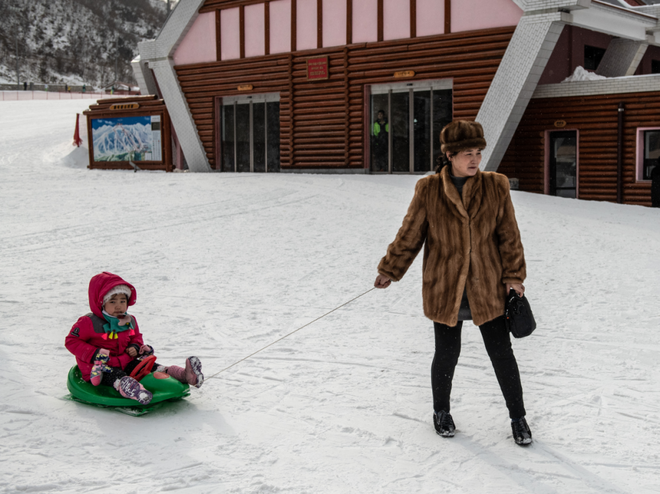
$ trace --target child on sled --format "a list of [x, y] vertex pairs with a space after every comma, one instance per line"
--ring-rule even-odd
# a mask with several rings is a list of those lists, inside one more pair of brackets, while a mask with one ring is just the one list
[[196, 357], [186, 358], [185, 368], [174, 366], [164, 366], [157, 363], [151, 346], [144, 344], [136, 319], [125, 311], [136, 302], [136, 289], [120, 277], [111, 273], [104, 272], [93, 277], [90, 281], [88, 294], [90, 307], [93, 312], [79, 318], [70, 331], [65, 340], [65, 346], [75, 356], [83, 379], [95, 385], [112, 386], [123, 396], [137, 401], [144, 406], [152, 400], [152, 393], [143, 387], [131, 374], [139, 378], [149, 372], [164, 372], [178, 381], [200, 388], [204, 379], [201, 369], [201, 361]]

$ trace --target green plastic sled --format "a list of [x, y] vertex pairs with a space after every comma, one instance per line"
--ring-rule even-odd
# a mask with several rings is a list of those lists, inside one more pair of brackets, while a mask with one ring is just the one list
[[153, 409], [155, 405], [167, 401], [174, 401], [182, 399], [190, 394], [189, 385], [181, 383], [169, 376], [163, 379], [156, 378], [153, 373], [143, 377], [140, 383], [154, 395], [149, 405], [141, 405], [134, 400], [124, 398], [113, 388], [109, 386], [95, 386], [83, 379], [77, 364], [68, 372], [67, 386], [73, 399], [80, 402], [103, 407], [116, 407], [128, 410], [130, 415], [140, 415]]

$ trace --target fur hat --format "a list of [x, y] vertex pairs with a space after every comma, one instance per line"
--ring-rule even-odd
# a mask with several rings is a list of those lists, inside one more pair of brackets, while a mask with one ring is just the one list
[[457, 120], [450, 123], [443, 128], [440, 135], [441, 149], [442, 153], [456, 153], [464, 150], [476, 148], [481, 149], [486, 147], [482, 125], [477, 122], [462, 120]]
[[127, 300], [130, 300], [131, 294], [132, 293], [130, 287], [123, 285], [118, 285], [109, 290], [103, 297], [103, 306], [111, 299], [113, 295], [118, 294], [124, 294], [127, 296]]

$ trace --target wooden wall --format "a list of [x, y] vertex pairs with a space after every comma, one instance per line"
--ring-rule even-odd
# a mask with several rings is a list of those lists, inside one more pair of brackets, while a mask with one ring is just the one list
[[[211, 165], [216, 168], [215, 136], [218, 132], [214, 102], [217, 96], [280, 92], [281, 130], [281, 168], [365, 168], [365, 140], [367, 115], [365, 111], [365, 85], [406, 81], [394, 78], [394, 72], [412, 70], [417, 74], [410, 81], [453, 78], [454, 118], [475, 119], [484, 98], [514, 31], [513, 27], [374, 43], [369, 43], [220, 62], [175, 67]], [[307, 82], [305, 66], [307, 58], [328, 55], [329, 80]], [[238, 85], [253, 84], [253, 91], [238, 91]]]
[[[544, 193], [545, 131], [579, 130], [579, 156], [578, 167], [579, 199], [617, 202], [617, 151], [618, 107], [620, 102], [624, 102], [624, 140], [623, 203], [651, 206], [650, 183], [636, 183], [636, 165], [637, 127], [660, 126], [660, 92], [558, 98], [536, 99], [531, 100], [514, 137], [500, 165], [498, 172], [520, 179], [520, 189], [531, 192]], [[566, 121], [566, 127], [562, 129], [556, 128], [553, 123], [558, 120]]]

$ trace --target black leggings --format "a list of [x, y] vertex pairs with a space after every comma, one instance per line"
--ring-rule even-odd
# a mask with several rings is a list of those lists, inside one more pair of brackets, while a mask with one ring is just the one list
[[107, 386], [113, 386], [116, 381], [130, 374], [141, 361], [136, 359], [128, 363], [124, 369], [117, 367], [110, 367], [112, 371], [103, 373], [101, 379], [101, 384]]
[[[512, 348], [509, 334], [504, 317], [504, 315], [479, 326], [486, 349], [490, 358], [509, 412], [510, 418], [515, 419], [526, 415], [523, 402], [523, 394], [518, 367]], [[432, 365], [432, 386], [434, 406], [435, 411], [450, 411], [450, 397], [454, 372], [460, 354], [462, 321], [459, 321], [457, 325], [452, 327], [434, 321], [435, 339], [435, 353]]]

